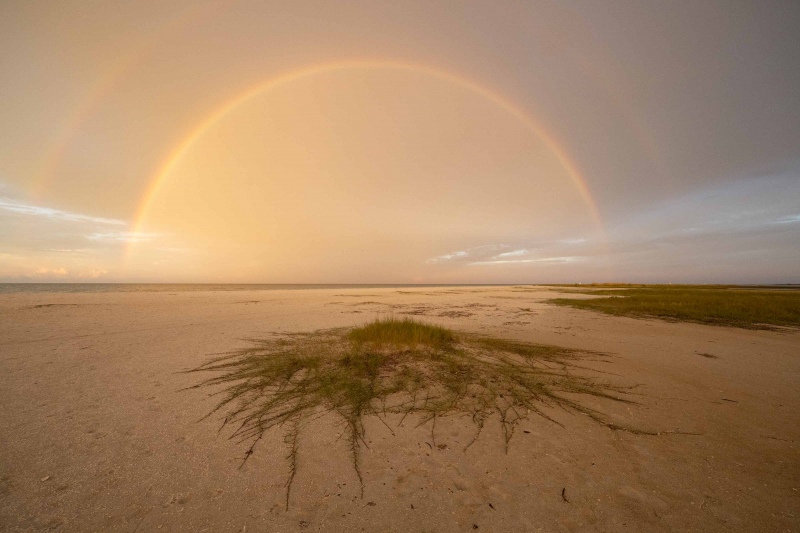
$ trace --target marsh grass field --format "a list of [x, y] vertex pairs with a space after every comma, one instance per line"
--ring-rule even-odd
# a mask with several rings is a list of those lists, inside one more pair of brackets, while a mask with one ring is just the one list
[[589, 299], [559, 298], [549, 300], [549, 303], [581, 309], [597, 311], [613, 315], [652, 318], [755, 329], [773, 329], [777, 327], [800, 328], [800, 288], [739, 287], [735, 286], [645, 285], [600, 285], [574, 286], [559, 291], [595, 296]]

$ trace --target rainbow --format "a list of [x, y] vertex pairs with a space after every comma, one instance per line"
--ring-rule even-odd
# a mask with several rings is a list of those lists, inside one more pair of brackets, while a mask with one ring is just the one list
[[232, 4], [236, 0], [207, 0], [196, 5], [191, 9], [163, 22], [120, 57], [98, 77], [64, 121], [56, 133], [56, 139], [42, 159], [42, 166], [31, 188], [31, 194], [37, 196], [50, 185], [68, 149], [76, 134], [91, 116], [97, 104], [103, 100], [143, 62], [158, 51], [164, 40], [184, 28], [201, 26], [218, 12]]
[[[521, 109], [493, 90], [453, 73], [423, 65], [394, 61], [348, 60], [313, 65], [283, 73], [248, 88], [219, 106], [198, 123], [170, 153], [155, 172], [135, 214], [132, 231], [136, 232], [141, 231], [147, 213], [154, 199], [172, 172], [199, 139], [220, 120], [236, 108], [253, 98], [287, 83], [313, 76], [334, 71], [360, 69], [388, 69], [428, 75], [455, 84], [487, 99], [518, 120], [554, 154], [566, 171], [583, 200], [601, 236], [605, 239], [605, 230], [598, 210], [585, 179], [557, 141]], [[128, 249], [129, 256], [135, 243], [131, 243]]]

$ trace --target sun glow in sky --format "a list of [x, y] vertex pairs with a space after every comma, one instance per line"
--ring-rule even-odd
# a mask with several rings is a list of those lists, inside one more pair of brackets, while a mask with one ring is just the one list
[[794, 4], [604, 2], [456, 3], [277, 3], [228, 0], [200, 2], [3, 3], [0, 13], [0, 280], [315, 283], [459, 283], [633, 281], [800, 283], [800, 61], [800, 9]]

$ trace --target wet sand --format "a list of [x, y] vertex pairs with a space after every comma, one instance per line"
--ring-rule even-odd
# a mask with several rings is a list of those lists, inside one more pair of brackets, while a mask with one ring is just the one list
[[[0, 295], [0, 525], [2, 531], [327, 531], [434, 532], [467, 531], [799, 531], [800, 524], [800, 332], [759, 331], [616, 317], [544, 304], [543, 300], [562, 295], [551, 289], [522, 290], [513, 287], [409, 288], [167, 292], [15, 293]], [[466, 452], [462, 450], [476, 432], [470, 421], [452, 417], [437, 422], [434, 443], [429, 426], [367, 420], [367, 448], [362, 448], [363, 500], [339, 420], [330, 414], [304, 428], [288, 510], [285, 487], [288, 471], [283, 433], [274, 432], [264, 439], [244, 466], [239, 469], [246, 446], [229, 440], [215, 417], [199, 421], [216, 403], [205, 390], [180, 390], [199, 381], [197, 375], [182, 373], [217, 353], [247, 346], [247, 340], [272, 334], [356, 325], [385, 313], [418, 317], [459, 330], [613, 354], [611, 362], [595, 368], [615, 384], [637, 385], [637, 405], [597, 403], [614, 420], [661, 434], [653, 436], [611, 430], [577, 414], [553, 413], [563, 427], [536, 417], [521, 423], [506, 452], [496, 420]]]

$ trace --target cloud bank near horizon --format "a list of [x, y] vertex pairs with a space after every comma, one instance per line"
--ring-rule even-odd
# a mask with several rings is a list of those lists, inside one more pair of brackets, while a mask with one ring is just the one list
[[[486, 281], [514, 282], [599, 282], [603, 281], [682, 282], [799, 283], [794, 267], [800, 263], [800, 180], [794, 172], [741, 180], [682, 196], [619, 219], [608, 231], [607, 240], [575, 236], [547, 241], [533, 239], [484, 244], [461, 250], [449, 250], [435, 257], [416, 257], [417, 266], [428, 269], [427, 282], [451, 282], [459, 272], [466, 276], [481, 267]], [[123, 280], [125, 273], [118, 268], [119, 260], [131, 242], [149, 246], [161, 255], [156, 264], [184, 268], [182, 261], [195, 261], [191, 250], [177, 242], [167, 243], [168, 235], [128, 231], [109, 231], [108, 227], [129, 226], [125, 221], [72, 212], [0, 197], [0, 236], [5, 269], [0, 270], [0, 281], [50, 281]], [[391, 282], [395, 280], [377, 278], [369, 282]], [[738, 277], [725, 277], [733, 268]], [[159, 281], [159, 278], [143, 278], [138, 281]], [[345, 277], [341, 282], [359, 282]]]

